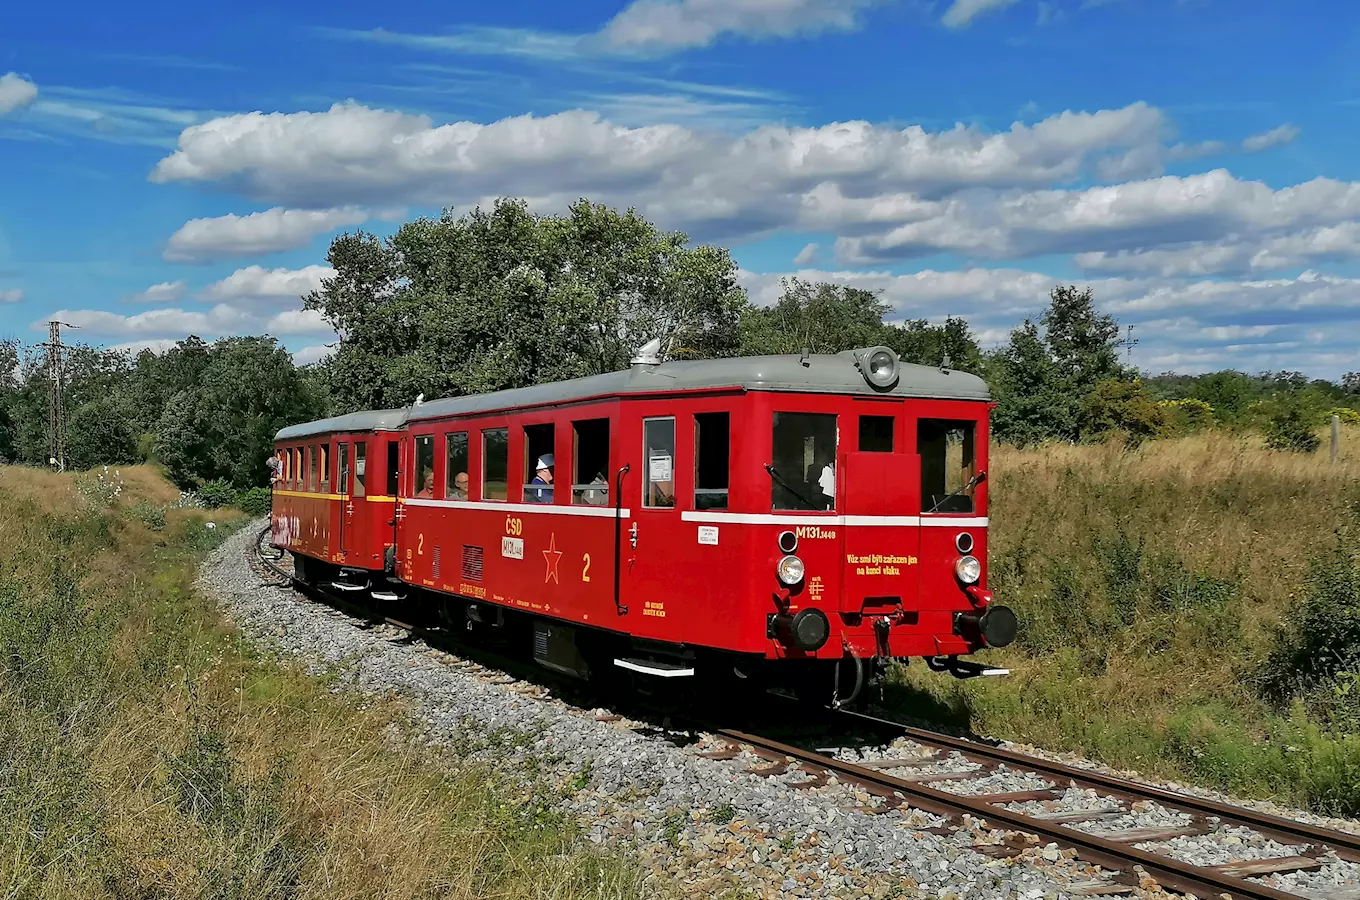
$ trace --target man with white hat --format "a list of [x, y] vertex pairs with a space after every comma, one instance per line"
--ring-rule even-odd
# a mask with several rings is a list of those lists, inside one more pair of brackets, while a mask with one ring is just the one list
[[536, 474], [532, 480], [528, 498], [529, 502], [544, 503], [552, 503], [554, 495], [554, 455], [550, 453], [539, 457], [536, 467]]

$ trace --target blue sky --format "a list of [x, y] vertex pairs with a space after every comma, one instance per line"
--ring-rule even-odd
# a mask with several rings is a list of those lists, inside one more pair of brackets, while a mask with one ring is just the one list
[[298, 299], [324, 277], [328, 239], [354, 227], [385, 233], [407, 218], [517, 195], [550, 212], [581, 196], [639, 209], [661, 224], [732, 248], [752, 297], [767, 303], [791, 274], [881, 290], [899, 317], [965, 316], [988, 344], [1040, 308], [1059, 280], [1092, 285], [1100, 304], [1136, 329], [1134, 361], [1149, 370], [1295, 369], [1330, 378], [1360, 367], [1360, 160], [1354, 152], [1360, 101], [1360, 18], [1340, 3], [1198, 0], [596, 0], [562, 4], [237, 3], [229, 7], [128, 2], [117, 10], [81, 0], [11, 10], [0, 38], [0, 334], [41, 341], [52, 315], [81, 327], [70, 338], [125, 348], [162, 347], [188, 334], [274, 333], [307, 362], [337, 339]]

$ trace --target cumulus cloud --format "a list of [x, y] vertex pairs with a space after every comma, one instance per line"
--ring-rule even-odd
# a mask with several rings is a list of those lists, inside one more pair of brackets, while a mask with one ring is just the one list
[[214, 218], [201, 218], [190, 220], [169, 239], [162, 255], [165, 260], [175, 262], [204, 263], [228, 257], [253, 256], [282, 252], [306, 247], [318, 235], [340, 228], [358, 225], [368, 220], [370, 213], [356, 206], [311, 210], [288, 209], [280, 207], [242, 216], [231, 214]]
[[1242, 148], [1249, 152], [1257, 152], [1292, 142], [1300, 134], [1300, 128], [1291, 124], [1285, 124], [1266, 132], [1251, 136], [1242, 142]]
[[11, 304], [21, 302], [26, 295], [22, 289], [13, 288], [11, 289], [0, 289], [0, 304]]
[[335, 271], [328, 266], [314, 265], [296, 270], [283, 268], [265, 269], [257, 264], [237, 270], [225, 278], [209, 285], [200, 292], [200, 299], [214, 302], [275, 301], [285, 300], [296, 301], [300, 306], [300, 298], [314, 290], [320, 289], [322, 280], [334, 276]]
[[816, 243], [809, 243], [800, 250], [793, 260], [794, 265], [799, 266], [807, 266], [816, 262], [819, 257], [819, 245]]
[[1360, 222], [1346, 221], [1335, 225], [1311, 228], [1291, 233], [1262, 235], [1253, 237], [1240, 236], [1217, 242], [1198, 241], [1167, 247], [1111, 252], [1093, 252], [1076, 254], [1075, 263], [1084, 270], [1094, 272], [1155, 274], [1165, 277], [1248, 274], [1268, 272], [1360, 258]]
[[978, 16], [1013, 5], [1018, 0], [954, 0], [943, 16], [941, 21], [948, 27], [955, 28], [966, 27]]
[[13, 72], [0, 76], [0, 116], [29, 105], [35, 100], [38, 95], [36, 84]]
[[335, 347], [328, 345], [310, 345], [302, 348], [293, 354], [293, 360], [296, 365], [303, 366], [317, 363], [335, 353]]
[[148, 350], [155, 354], [160, 355], [177, 346], [178, 340], [169, 338], [160, 338], [158, 339], [146, 339], [127, 342], [110, 345], [108, 349], [118, 352], [137, 354], [144, 350]]
[[858, 12], [884, 0], [636, 0], [606, 25], [599, 36], [607, 47], [618, 49], [659, 51], [709, 45], [725, 33], [753, 37], [785, 37], [836, 30], [852, 30], [859, 26]]
[[164, 282], [153, 285], [128, 297], [128, 302], [153, 304], [174, 303], [181, 299], [187, 291], [187, 283], [184, 279], [171, 282]]
[[265, 331], [273, 335], [326, 334], [335, 334], [334, 330], [317, 310], [287, 310], [269, 319], [265, 326]]
[[[243, 311], [226, 304], [218, 304], [207, 312], [195, 311], [174, 308], [151, 310], [133, 315], [123, 315], [101, 310], [59, 310], [49, 316], [80, 328], [91, 337], [128, 339], [148, 337], [241, 333], [249, 328], [252, 320]], [[44, 321], [32, 323], [34, 328], [45, 328]]]

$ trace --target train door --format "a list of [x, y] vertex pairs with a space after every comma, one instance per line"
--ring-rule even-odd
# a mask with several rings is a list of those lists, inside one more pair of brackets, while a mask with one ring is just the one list
[[692, 435], [677, 426], [677, 416], [647, 416], [642, 419], [642, 450], [639, 478], [627, 477], [624, 482], [623, 507], [632, 507], [632, 524], [621, 536], [622, 565], [627, 575], [628, 594], [624, 601], [629, 608], [631, 627], [634, 633], [665, 639], [684, 623], [676, 621], [685, 611], [673, 607], [680, 602], [673, 589], [673, 579], [668, 576], [677, 564], [674, 549], [680, 545], [682, 524], [676, 500], [692, 488], [692, 475], [677, 461], [692, 459]]
[[920, 526], [919, 505], [920, 459], [909, 437], [899, 403], [858, 407], [848, 437], [857, 443], [844, 457], [843, 501], [844, 527], [844, 563], [841, 613], [872, 618], [884, 616], [897, 620], [917, 614], [920, 586]]
[[346, 441], [337, 444], [337, 477], [336, 490], [341, 508], [339, 545], [342, 557], [349, 562], [354, 548], [354, 517], [355, 511], [350, 484], [350, 459], [349, 454], [350, 446]]

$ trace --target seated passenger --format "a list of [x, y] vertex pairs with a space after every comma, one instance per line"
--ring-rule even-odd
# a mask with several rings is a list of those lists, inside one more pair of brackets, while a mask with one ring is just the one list
[[424, 486], [415, 494], [416, 498], [432, 498], [433, 492], [433, 473], [432, 469], [426, 469], [421, 473], [421, 477], [419, 483]]
[[603, 506], [608, 504], [608, 486], [603, 474], [599, 472], [582, 493], [581, 502], [587, 505]]
[[465, 472], [458, 472], [454, 478], [453, 488], [449, 499], [460, 500], [468, 500], [468, 474]]
[[545, 454], [538, 459], [535, 476], [526, 492], [528, 502], [541, 503], [552, 503], [554, 495], [554, 458], [552, 454]]

